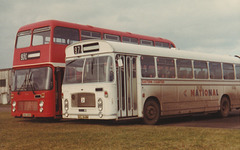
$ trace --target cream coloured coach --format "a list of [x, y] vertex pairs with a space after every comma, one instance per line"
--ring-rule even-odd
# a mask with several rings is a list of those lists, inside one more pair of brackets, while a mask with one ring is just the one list
[[64, 82], [62, 87], [63, 97], [62, 102], [63, 118], [88, 119], [112, 119], [116, 120], [136, 118], [143, 118], [146, 124], [156, 124], [161, 117], [185, 114], [213, 112], [218, 112], [222, 117], [227, 117], [231, 109], [240, 109], [240, 59], [236, 57], [185, 51], [182, 50], [168, 49], [123, 43], [99, 40], [89, 40], [73, 44], [66, 48], [66, 65], [64, 78]]

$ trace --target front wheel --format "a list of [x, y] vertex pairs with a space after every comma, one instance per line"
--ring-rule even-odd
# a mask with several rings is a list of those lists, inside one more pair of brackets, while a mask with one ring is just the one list
[[149, 100], [145, 103], [144, 108], [144, 118], [143, 118], [145, 123], [149, 125], [153, 125], [155, 124], [159, 121], [160, 115], [160, 107], [159, 105], [156, 101], [151, 99], [152, 100]]
[[230, 103], [228, 98], [227, 97], [223, 97], [221, 100], [220, 109], [220, 115], [223, 117], [227, 117], [229, 115], [230, 109]]

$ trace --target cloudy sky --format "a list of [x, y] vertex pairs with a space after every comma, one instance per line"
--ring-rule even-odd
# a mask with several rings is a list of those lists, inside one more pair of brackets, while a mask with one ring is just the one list
[[64, 21], [95, 26], [105, 28], [122, 31], [126, 31], [139, 34], [166, 38], [174, 42], [179, 50], [197, 51], [215, 53], [226, 55], [240, 55], [240, 0], [148, 0], [150, 1], [142, 0], [0, 0], [0, 53], [0, 68], [12, 68], [13, 54], [16, 34], [19, 27], [31, 23], [50, 19], [54, 19]]

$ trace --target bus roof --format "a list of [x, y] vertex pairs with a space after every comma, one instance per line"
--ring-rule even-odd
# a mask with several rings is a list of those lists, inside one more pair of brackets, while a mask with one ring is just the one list
[[169, 43], [173, 45], [175, 48], [175, 44], [171, 41], [170, 40], [159, 37], [153, 37], [144, 35], [136, 34], [128, 32], [124, 32], [113, 30], [96, 27], [88, 25], [84, 25], [73, 23], [66, 22], [62, 21], [54, 20], [44, 20], [46, 21], [42, 21], [26, 25], [21, 27], [18, 31], [18, 32], [25, 31], [30, 29], [33, 30], [33, 29], [42, 27], [51, 26], [55, 27], [56, 26], [61, 26], [78, 29], [88, 30], [105, 33], [108, 34], [114, 34], [122, 36], [134, 37], [138, 37], [139, 39], [150, 40], [158, 41], [160, 40], [163, 42]]
[[[94, 55], [106, 53], [119, 53], [133, 55], [143, 55], [158, 56], [176, 58], [207, 61], [217, 62], [232, 63], [239, 63], [240, 65], [240, 59], [236, 57], [232, 56], [225, 55], [213, 54], [197, 52], [188, 51], [180, 50], [182, 51], [176, 50], [169, 50], [164, 48], [158, 47], [152, 47], [141, 45], [118, 42], [101, 40], [87, 40], [85, 41], [81, 41], [77, 43], [70, 45], [66, 48], [66, 58], [77, 57], [77, 56], [82, 57], [80, 56]], [[74, 54], [74, 46], [76, 49], [77, 45], [81, 47], [81, 53], [77, 54], [76, 51]]]

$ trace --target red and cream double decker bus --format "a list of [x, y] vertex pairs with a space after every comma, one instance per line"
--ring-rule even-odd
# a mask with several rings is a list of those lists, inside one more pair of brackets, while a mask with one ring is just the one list
[[227, 117], [231, 109], [240, 109], [240, 59], [236, 57], [218, 55], [194, 52], [173, 50], [167, 51], [162, 48], [99, 40], [83, 41], [66, 47], [66, 64], [64, 80], [62, 87], [63, 95], [63, 99], [62, 103], [63, 109], [63, 118], [88, 119], [113, 119], [117, 120], [122, 119], [143, 118], [146, 124], [156, 124], [162, 116], [182, 115], [196, 113], [200, 113], [219, 112], [221, 116]]
[[19, 117], [47, 117], [60, 118], [62, 114], [61, 97], [61, 88], [65, 64], [65, 50], [66, 46], [80, 40], [93, 39], [103, 39], [129, 43], [163, 47], [168, 48], [175, 47], [174, 43], [168, 40], [160, 38], [139, 35], [126, 32], [122, 32], [111, 30], [94, 27], [87, 25], [82, 25], [76, 24], [53, 20], [49, 20], [26, 25], [20, 28], [17, 34], [16, 39], [13, 62], [13, 82], [11, 98], [12, 104], [12, 116]]

